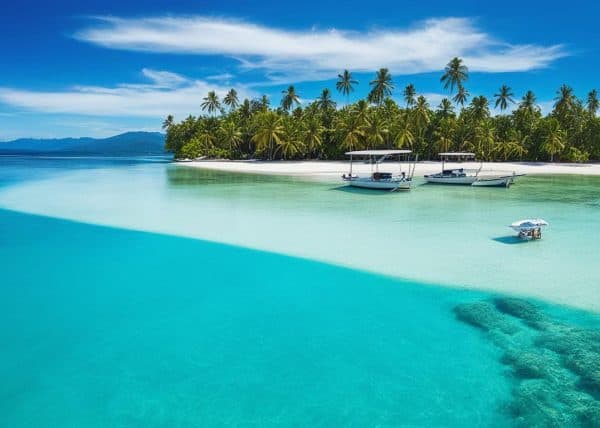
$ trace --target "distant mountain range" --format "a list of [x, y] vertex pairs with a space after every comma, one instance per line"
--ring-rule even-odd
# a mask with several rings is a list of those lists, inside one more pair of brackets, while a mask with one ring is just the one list
[[94, 138], [31, 139], [21, 139], [5, 142], [0, 142], [0, 154], [12, 154], [77, 155], [118, 156], [151, 155], [160, 155], [165, 154], [164, 147], [165, 135], [158, 132], [128, 132], [111, 137], [98, 139]]

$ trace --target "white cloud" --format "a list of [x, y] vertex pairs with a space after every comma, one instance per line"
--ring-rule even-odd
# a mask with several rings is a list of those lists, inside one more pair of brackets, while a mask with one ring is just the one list
[[231, 80], [235, 77], [233, 74], [229, 73], [224, 73], [220, 74], [212, 75], [204, 77], [206, 80], [217, 81], [229, 82]]
[[[148, 84], [121, 84], [114, 87], [76, 86], [64, 91], [38, 91], [9, 88], [0, 88], [0, 102], [32, 111], [51, 113], [65, 113], [94, 116], [144, 117], [161, 118], [171, 113], [180, 119], [190, 114], [197, 114], [201, 112], [200, 104], [208, 92], [213, 90], [222, 98], [229, 88], [200, 80], [193, 80], [171, 72], [143, 69], [141, 73], [152, 81]], [[238, 86], [237, 88], [240, 99], [256, 95], [244, 87]]]
[[473, 20], [465, 18], [430, 19], [408, 29], [386, 29], [358, 32], [334, 29], [295, 31], [271, 28], [239, 20], [198, 16], [186, 17], [117, 18], [111, 17], [99, 18], [99, 24], [82, 30], [75, 34], [76, 38], [108, 48], [151, 52], [227, 56], [237, 59], [243, 68], [256, 68], [265, 70], [271, 79], [321, 80], [346, 67], [359, 73], [387, 66], [393, 73], [404, 74], [440, 71], [451, 57], [458, 56], [464, 58], [471, 71], [495, 72], [524, 71], [542, 68], [566, 54], [562, 45], [543, 46], [528, 44], [511, 44], [498, 40], [476, 27]]
[[549, 114], [553, 111], [554, 107], [555, 101], [551, 100], [547, 101], [542, 101], [537, 103], [537, 104], [540, 108], [543, 115], [545, 115]]
[[451, 96], [438, 93], [425, 93], [423, 94], [422, 94], [427, 100], [430, 106], [433, 110], [437, 110], [438, 107], [441, 102], [444, 98], [447, 98], [451, 100]]
[[160, 87], [175, 87], [188, 82], [188, 79], [178, 74], [166, 71], [160, 71], [144, 68], [141, 73], [148, 78], [153, 81], [154, 85]]

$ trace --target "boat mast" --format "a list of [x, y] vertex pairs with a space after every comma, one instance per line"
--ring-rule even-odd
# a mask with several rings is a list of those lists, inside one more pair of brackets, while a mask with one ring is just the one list
[[352, 155], [350, 155], [350, 171], [349, 173], [351, 179], [352, 177], [352, 168], [353, 162]]
[[398, 155], [398, 159], [399, 167], [399, 172], [401, 175], [402, 171], [402, 156], [400, 155]]

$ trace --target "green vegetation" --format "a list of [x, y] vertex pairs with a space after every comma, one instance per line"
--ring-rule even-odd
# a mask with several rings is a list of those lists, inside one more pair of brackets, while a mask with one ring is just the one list
[[[385, 148], [410, 148], [423, 159], [434, 159], [439, 151], [473, 151], [481, 160], [504, 161], [512, 160], [585, 162], [591, 159], [600, 160], [600, 119], [596, 116], [600, 103], [596, 89], [591, 91], [584, 102], [575, 97], [572, 88], [564, 84], [557, 92], [553, 111], [543, 117], [533, 92], [528, 90], [518, 103], [510, 86], [502, 85], [494, 96], [493, 104], [502, 114], [491, 116], [489, 99], [481, 95], [472, 98], [464, 83], [468, 80], [468, 69], [460, 58], [454, 58], [448, 63], [440, 80], [443, 88], [449, 91], [449, 97], [443, 99], [437, 107], [430, 106], [426, 98], [417, 94], [414, 84], [408, 84], [401, 92], [405, 104], [401, 107], [391, 97], [396, 89], [389, 69], [381, 68], [369, 83], [370, 91], [366, 99], [350, 103], [350, 97], [359, 83], [348, 69], [339, 74], [335, 89], [347, 99], [345, 105], [338, 108], [329, 89], [325, 88], [317, 99], [303, 108], [294, 85], [283, 91], [280, 107], [271, 107], [269, 98], [264, 95], [259, 99], [239, 101], [237, 92], [232, 88], [221, 101], [213, 90], [200, 103], [203, 114], [198, 117], [190, 116], [177, 124], [170, 114], [162, 124], [167, 132], [166, 148], [180, 158], [194, 158], [202, 156], [238, 159], [252, 158], [273, 159], [340, 159], [346, 150]], [[517, 107], [510, 113], [504, 113], [512, 106]]]

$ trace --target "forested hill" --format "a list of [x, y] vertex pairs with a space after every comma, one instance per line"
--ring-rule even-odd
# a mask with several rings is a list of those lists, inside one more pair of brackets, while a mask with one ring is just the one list
[[44, 154], [118, 156], [149, 155], [158, 155], [165, 154], [164, 147], [164, 134], [157, 132], [129, 132], [110, 137], [98, 139], [92, 138], [33, 139], [24, 138], [6, 142], [0, 142], [0, 154]]

